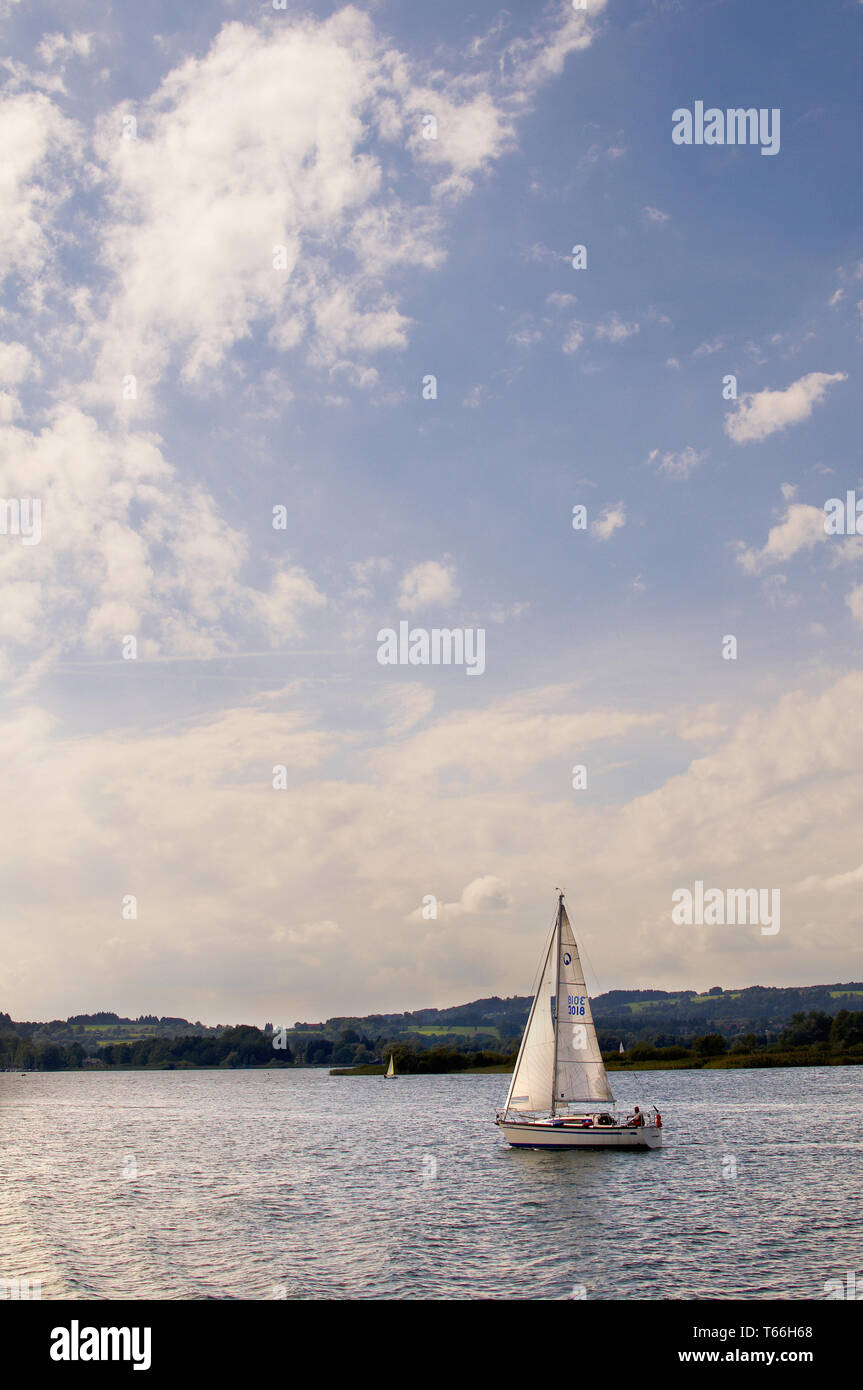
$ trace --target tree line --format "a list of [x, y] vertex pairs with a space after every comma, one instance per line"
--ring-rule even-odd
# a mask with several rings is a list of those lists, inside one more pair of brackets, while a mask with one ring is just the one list
[[133, 1041], [104, 1044], [92, 1057], [79, 1042], [74, 1042], [66, 1046], [54, 1043], [37, 1043], [12, 1035], [0, 1035], [0, 1068], [19, 1070], [63, 1070], [85, 1068], [94, 1064], [107, 1068], [183, 1069], [213, 1067], [229, 1068], [292, 1065], [294, 1060], [290, 1047], [275, 1048], [273, 1037], [250, 1025], [239, 1025], [224, 1032], [218, 1037], [144, 1038]]
[[[226, 1029], [217, 1036], [146, 1037], [127, 1042], [106, 1042], [96, 1049], [75, 1041], [67, 1045], [24, 1038], [13, 1030], [8, 1016], [0, 1016], [0, 1070], [76, 1070], [91, 1067], [168, 1069], [309, 1066], [355, 1067], [383, 1063], [393, 1053], [400, 1071], [422, 1074], [513, 1064], [519, 1039], [505, 1039], [497, 1051], [487, 1047], [488, 1039], [455, 1042], [375, 1038], [346, 1027], [336, 1042], [319, 1035], [289, 1038], [281, 1032], [244, 1025]], [[723, 1059], [725, 1065], [797, 1065], [831, 1061], [863, 1062], [863, 1012], [844, 1009], [833, 1015], [817, 1010], [796, 1012], [774, 1040], [752, 1032], [731, 1040], [719, 1031], [671, 1041], [661, 1034], [638, 1042], [621, 1055], [612, 1041], [600, 1034], [600, 1043], [609, 1063], [692, 1062], [693, 1066]]]
[[[844, 1009], [832, 1016], [822, 1011], [796, 1012], [775, 1038], [749, 1033], [731, 1040], [724, 1034], [713, 1032], [675, 1043], [668, 1043], [662, 1034], [635, 1044], [626, 1050], [620, 1061], [631, 1062], [702, 1060], [726, 1058], [729, 1064], [745, 1059], [760, 1058], [768, 1062], [787, 1057], [791, 1062], [828, 1060], [832, 1057], [850, 1061], [858, 1059], [863, 1063], [863, 1012]], [[607, 1060], [614, 1060], [615, 1051], [608, 1047]], [[600, 1039], [605, 1051], [607, 1040]]]

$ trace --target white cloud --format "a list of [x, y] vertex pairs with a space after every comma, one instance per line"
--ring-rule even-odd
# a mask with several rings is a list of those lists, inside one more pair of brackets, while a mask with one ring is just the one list
[[427, 561], [417, 565], [404, 574], [400, 584], [398, 605], [403, 611], [412, 612], [435, 605], [445, 607], [451, 605], [460, 594], [455, 582], [455, 570], [453, 565], [447, 562]]
[[436, 778], [445, 786], [448, 775], [456, 771], [467, 784], [490, 782], [503, 785], [514, 783], [552, 757], [566, 758], [573, 748], [587, 748], [601, 741], [615, 740], [631, 732], [650, 727], [657, 722], [656, 716], [611, 709], [581, 709], [575, 690], [567, 685], [532, 689], [507, 698], [494, 700], [480, 710], [470, 709], [449, 714], [403, 743], [397, 751], [382, 749], [373, 755], [373, 767], [389, 778], [423, 780], [430, 793]]
[[760, 550], [748, 549], [739, 542], [737, 561], [748, 574], [759, 574], [772, 565], [784, 563], [803, 550], [808, 550], [827, 539], [824, 527], [825, 514], [823, 510], [806, 504], [792, 503], [788, 508], [782, 520], [770, 529], [766, 543]]
[[0, 391], [0, 424], [7, 424], [11, 423], [20, 417], [22, 413], [21, 403], [18, 397], [14, 392]]
[[863, 627], [863, 585], [857, 585], [846, 597], [846, 603], [850, 610], [854, 621]]
[[386, 688], [381, 693], [379, 698], [387, 713], [385, 728], [389, 737], [397, 737], [411, 729], [432, 711], [435, 701], [435, 692], [429, 687], [416, 682], [403, 682], [398, 685]]
[[546, 303], [552, 308], [556, 310], [566, 310], [574, 307], [578, 301], [575, 295], [565, 292], [553, 292], [546, 296]]
[[295, 927], [278, 927], [269, 934], [269, 942], [287, 948], [295, 961], [306, 969], [319, 969], [323, 967], [333, 951], [344, 949], [345, 932], [338, 923], [329, 919], [305, 922]]
[[484, 404], [489, 395], [488, 388], [482, 384], [476, 384], [470, 390], [463, 400], [462, 405], [468, 408], [477, 408]]
[[184, 655], [207, 657], [231, 649], [252, 629], [266, 645], [274, 647], [300, 630], [301, 615], [324, 605], [324, 597], [301, 567], [285, 562], [262, 588], [247, 584], [240, 576], [248, 553], [247, 536], [223, 518], [205, 489], [183, 479], [166, 460], [152, 436], [130, 432], [104, 433], [93, 418], [71, 407], [60, 407], [39, 435], [11, 426], [0, 428], [0, 496], [40, 496], [43, 510], [42, 537], [38, 546], [5, 546], [0, 551], [0, 577], [7, 594], [0, 622], [8, 641], [20, 647], [19, 659], [38, 658], [45, 648], [46, 633], [57, 633], [60, 647], [73, 651], [78, 644], [119, 659], [121, 639], [127, 634], [138, 634], [141, 656]]
[[15, 272], [23, 276], [34, 298], [40, 298], [55, 280], [54, 259], [50, 239], [56, 213], [71, 191], [67, 177], [68, 167], [80, 159], [83, 146], [79, 128], [64, 116], [44, 93], [13, 94], [0, 103], [0, 149], [4, 151], [0, 179], [0, 263], [3, 267], [1, 278]]
[[582, 345], [584, 341], [584, 331], [585, 325], [578, 321], [573, 321], [569, 326], [562, 344], [562, 351], [568, 355], [574, 354]]
[[25, 345], [17, 342], [0, 343], [0, 383], [14, 385], [19, 383], [29, 376], [35, 376], [40, 374], [40, 368]]
[[506, 48], [505, 70], [511, 77], [514, 98], [523, 103], [528, 102], [536, 90], [551, 78], [559, 77], [564, 69], [566, 59], [571, 53], [587, 49], [595, 36], [588, 20], [604, 10], [607, 0], [586, 0], [585, 10], [574, 10], [571, 5], [564, 5], [555, 11], [558, 26], [549, 32], [538, 27], [530, 37], [515, 39]]
[[857, 889], [863, 882], [863, 864], [855, 869], [826, 877], [820, 877], [816, 875], [809, 875], [796, 885], [797, 890], [803, 892], [813, 891], [842, 892], [848, 889]]
[[622, 502], [606, 505], [598, 519], [591, 523], [591, 531], [599, 540], [604, 541], [608, 540], [616, 530], [622, 528], [626, 523], [625, 509]]
[[661, 225], [670, 220], [670, 214], [652, 206], [646, 206], [642, 208], [642, 215], [647, 223]]
[[[859, 939], [854, 885], [839, 882], [860, 859], [863, 675], [854, 672], [815, 694], [799, 691], [726, 717], [729, 733], [720, 735], [710, 706], [687, 717], [580, 708], [577, 690], [526, 690], [515, 698], [447, 716], [373, 758], [370, 776], [345, 763], [353, 738], [321, 729], [316, 691], [305, 713], [295, 692], [188, 719], [181, 728], [69, 733], [39, 709], [25, 708], [0, 722], [0, 757], [15, 795], [0, 808], [0, 868], [6, 901], [20, 926], [3, 951], [2, 986], [24, 1016], [54, 1016], [93, 1007], [94, 994], [124, 1012], [164, 1011], [213, 1021], [270, 1018], [290, 1006], [292, 1018], [451, 1003], [523, 990], [564, 864], [570, 888], [576, 881], [584, 941], [603, 986], [633, 987], [658, 978], [671, 989], [734, 966], [738, 983], [844, 979]], [[647, 793], [615, 806], [574, 805], [568, 770], [598, 742], [677, 728], [717, 746]], [[762, 939], [757, 928], [683, 930], [670, 922], [670, 888], [696, 879], [745, 887], [794, 886], [809, 873], [831, 884], [819, 905], [817, 930], [784, 893], [781, 936]], [[405, 907], [436, 891], [456, 915], [404, 926]], [[140, 919], [134, 932], [118, 932], [121, 896], [137, 891]], [[274, 791], [269, 776], [274, 762], [290, 767], [290, 788]], [[545, 759], [560, 791], [544, 791], [534, 769]], [[104, 950], [108, 937], [122, 938], [117, 950]]]
[[702, 708], [692, 713], [688, 713], [678, 725], [676, 731], [679, 737], [685, 741], [698, 743], [713, 742], [728, 730], [728, 720], [723, 718], [721, 706], [716, 703]]
[[[469, 882], [462, 891], [458, 900], [454, 902], [441, 902], [437, 904], [437, 919], [445, 921], [458, 919], [468, 916], [497, 913], [508, 911], [513, 903], [512, 893], [504, 881], [493, 875], [485, 875]], [[410, 922], [424, 921], [422, 908], [418, 908], [405, 919]]]
[[378, 577], [390, 572], [392, 568], [392, 562], [388, 557], [372, 556], [364, 560], [351, 563], [349, 571], [354, 582], [353, 586], [346, 590], [346, 597], [354, 599], [363, 599], [372, 597], [374, 590], [374, 582]]
[[721, 337], [703, 342], [693, 350], [692, 357], [697, 358], [712, 355], [723, 348], [725, 344], [725, 340]]
[[656, 449], [652, 450], [648, 457], [648, 463], [656, 463], [659, 471], [674, 479], [683, 480], [687, 479], [698, 465], [706, 459], [709, 451], [698, 452], [691, 446], [687, 446], [677, 453], [668, 451], [660, 455], [660, 451]]
[[334, 363], [330, 368], [330, 377], [337, 377], [342, 375], [354, 386], [360, 389], [370, 389], [376, 385], [380, 378], [377, 369], [346, 360], [342, 360]]
[[508, 606], [500, 605], [492, 609], [489, 614], [490, 621], [501, 624], [520, 616], [529, 609], [530, 605], [527, 601], [520, 601]]
[[516, 327], [507, 335], [507, 341], [522, 347], [531, 347], [536, 343], [541, 341], [543, 336], [542, 330], [538, 327], [532, 315], [528, 314], [521, 316]]
[[627, 323], [621, 320], [618, 314], [614, 312], [605, 320], [597, 324], [595, 331], [597, 338], [615, 343], [624, 341], [638, 333], [640, 328], [639, 324], [635, 322]]
[[808, 419], [815, 405], [823, 400], [829, 386], [847, 380], [847, 374], [843, 372], [832, 373], [815, 372], [807, 375], [783, 390], [767, 390], [742, 396], [736, 411], [728, 414], [725, 421], [725, 432], [737, 445], [762, 440], [776, 432]]
[[[185, 380], [205, 386], [227, 351], [261, 320], [269, 324], [272, 342], [283, 351], [303, 342], [312, 362], [326, 366], [406, 345], [408, 322], [381, 281], [382, 273], [403, 265], [433, 268], [441, 259], [436, 213], [421, 205], [414, 209], [382, 191], [381, 159], [366, 148], [370, 125], [379, 133], [388, 113], [377, 93], [385, 62], [369, 18], [349, 8], [321, 23], [305, 20], [264, 32], [235, 22], [224, 26], [207, 54], [174, 70], [153, 98], [138, 110], [138, 139], [120, 140], [121, 110], [103, 122], [97, 148], [108, 170], [115, 217], [104, 238], [104, 258], [114, 277], [106, 325], [95, 326], [101, 339], [100, 380], [109, 396], [124, 371], [135, 371], [146, 392], [177, 353]], [[350, 267], [337, 273], [322, 248], [335, 233]], [[273, 247], [284, 247], [285, 269], [274, 268]]]
[[568, 253], [549, 248], [540, 242], [536, 242], [524, 249], [522, 253], [522, 259], [528, 262], [543, 264], [553, 267], [558, 267], [562, 261], [569, 261]]
[[57, 32], [45, 35], [37, 47], [37, 52], [43, 63], [50, 66], [60, 59], [63, 63], [71, 57], [86, 58], [91, 55], [93, 34], [75, 30], [70, 36]]
[[[507, 44], [505, 66], [463, 75], [409, 60], [378, 33], [370, 16], [349, 5], [324, 20], [296, 18], [260, 28], [238, 22], [226, 23], [205, 54], [176, 66], [151, 98], [136, 105], [137, 139], [121, 139], [122, 120], [132, 109], [120, 106], [102, 121], [96, 140], [111, 217], [101, 248], [110, 283], [91, 310], [89, 351], [98, 349], [97, 380], [92, 389], [99, 403], [117, 402], [121, 377], [130, 371], [138, 377], [138, 397], [125, 416], [153, 409], [152, 389], [166, 371], [178, 367], [182, 381], [200, 391], [214, 390], [223, 359], [238, 342], [263, 329], [277, 351], [300, 350], [313, 366], [332, 369], [349, 362], [363, 387], [375, 384], [366, 359], [406, 347], [411, 324], [400, 307], [398, 273], [439, 268], [445, 256], [446, 207], [515, 144], [514, 117], [527, 111], [538, 87], [561, 71], [566, 55], [591, 44], [589, 14], [564, 9], [539, 21], [533, 36]], [[399, 193], [389, 168], [393, 154], [405, 147], [430, 183], [426, 202]], [[423, 115], [434, 113], [438, 138], [424, 139]]]
[[250, 595], [252, 608], [258, 618], [264, 625], [270, 642], [274, 646], [282, 640], [294, 637], [302, 631], [303, 620], [310, 609], [321, 609], [326, 603], [326, 599], [309, 576], [299, 566], [289, 566], [278, 571], [274, 576], [268, 590], [262, 592], [256, 591]]

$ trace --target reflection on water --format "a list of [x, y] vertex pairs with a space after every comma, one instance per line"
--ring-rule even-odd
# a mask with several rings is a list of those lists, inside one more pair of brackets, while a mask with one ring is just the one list
[[586, 1298], [824, 1297], [824, 1282], [860, 1268], [863, 1068], [614, 1074], [619, 1103], [657, 1103], [663, 1112], [665, 1148], [657, 1152], [545, 1152], [508, 1149], [491, 1121], [508, 1083], [503, 1076], [330, 1078], [324, 1071], [259, 1072], [247, 1071], [0, 1075], [0, 1278], [41, 1279], [43, 1298], [452, 1298], [479, 1297]]

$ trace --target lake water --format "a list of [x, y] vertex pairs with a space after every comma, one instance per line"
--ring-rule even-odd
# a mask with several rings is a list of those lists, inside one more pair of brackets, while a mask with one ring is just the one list
[[619, 1104], [657, 1103], [663, 1112], [665, 1146], [660, 1152], [542, 1152], [508, 1149], [493, 1123], [494, 1108], [506, 1098], [506, 1076], [330, 1078], [323, 1070], [0, 1075], [0, 1277], [41, 1279], [43, 1299], [505, 1298], [594, 1298], [824, 1298], [824, 1282], [863, 1266], [863, 1067], [847, 1068], [612, 1074]]

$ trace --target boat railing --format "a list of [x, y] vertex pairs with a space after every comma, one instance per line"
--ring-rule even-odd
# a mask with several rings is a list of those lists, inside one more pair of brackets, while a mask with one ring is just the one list
[[[594, 1116], [599, 1113], [609, 1114], [613, 1120], [610, 1127], [619, 1128], [637, 1127], [633, 1124], [635, 1117], [634, 1112], [621, 1116], [607, 1112], [560, 1112], [554, 1117], [547, 1111], [509, 1111], [505, 1108], [498, 1108], [495, 1112], [495, 1118], [498, 1123], [506, 1121], [513, 1123], [526, 1121], [531, 1122], [556, 1120], [560, 1124], [567, 1122], [581, 1122], [587, 1127], [597, 1127]], [[646, 1114], [642, 1113], [642, 1122], [639, 1127], [657, 1127], [656, 1113]]]

